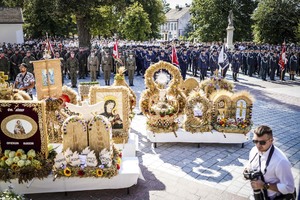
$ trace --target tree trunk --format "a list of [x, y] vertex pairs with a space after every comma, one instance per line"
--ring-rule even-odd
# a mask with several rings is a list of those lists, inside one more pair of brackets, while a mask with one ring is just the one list
[[87, 25], [88, 23], [87, 17], [85, 16], [80, 15], [76, 14], [77, 27], [78, 31], [79, 45], [79, 47], [90, 47], [90, 37], [91, 39], [90, 31]]

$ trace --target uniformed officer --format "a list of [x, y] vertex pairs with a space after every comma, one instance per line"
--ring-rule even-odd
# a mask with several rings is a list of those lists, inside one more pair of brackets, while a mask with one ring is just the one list
[[67, 60], [67, 68], [69, 72], [71, 80], [72, 88], [77, 88], [77, 76], [79, 69], [79, 63], [76, 57], [75, 56], [74, 50], [70, 52], [70, 56]]
[[294, 79], [296, 72], [296, 71], [298, 67], [298, 65], [299, 65], [297, 56], [295, 52], [292, 52], [289, 60], [289, 64], [290, 70], [289, 68], [290, 72], [289, 70], [290, 76], [290, 80], [295, 80], [295, 77]]
[[4, 75], [8, 75], [9, 77], [10, 69], [10, 63], [8, 58], [7, 58], [2, 50], [0, 50], [0, 71], [2, 71], [6, 74]]
[[181, 72], [181, 74], [184, 81], [186, 78], [186, 74], [188, 67], [188, 60], [187, 51], [185, 48], [183, 51], [183, 55], [182, 53], [179, 57], [179, 64]]
[[239, 68], [240, 68], [243, 61], [243, 56], [238, 49], [237, 49], [235, 53], [234, 53], [232, 57], [232, 61], [231, 63], [232, 65], [233, 79], [235, 82], [238, 82], [237, 77], [238, 72], [239, 74]]
[[10, 57], [11, 65], [11, 69], [12, 67], [11, 72], [12, 72], [11, 77], [12, 80], [15, 81], [17, 74], [18, 76], [19, 70], [19, 66], [21, 65], [22, 61], [22, 57], [19, 52], [19, 49], [15, 49], [15, 50], [14, 54]]
[[134, 77], [134, 73], [136, 69], [136, 61], [134, 55], [134, 54], [131, 50], [129, 53], [129, 56], [126, 61], [128, 73], [129, 84], [130, 86], [134, 86], [133, 81]]
[[99, 60], [97, 56], [95, 55], [96, 51], [94, 50], [92, 50], [91, 53], [88, 58], [87, 67], [90, 72], [90, 74], [91, 82], [95, 82], [97, 79], [97, 71], [99, 68]]
[[274, 52], [270, 59], [270, 80], [275, 81], [275, 73], [277, 69], [279, 61], [279, 56], [278, 58], [277, 52]]
[[23, 59], [22, 63], [24, 63], [28, 66], [27, 71], [34, 74], [34, 72], [33, 63], [29, 63], [32, 61], [33, 61], [37, 60], [31, 55], [31, 51], [29, 49], [26, 53], [26, 55]]
[[104, 54], [101, 61], [102, 69], [104, 73], [104, 75], [105, 85], [109, 86], [110, 84], [110, 76], [112, 68], [112, 60], [111, 56], [110, 56], [108, 51], [110, 50], [106, 48], [104, 51]]
[[262, 57], [261, 64], [261, 74], [262, 80], [266, 81], [267, 71], [268, 73], [269, 60], [267, 52], [264, 52], [264, 56]]
[[199, 61], [200, 77], [200, 81], [205, 79], [206, 73], [207, 75], [207, 71], [209, 60], [209, 59], [204, 49], [203, 50], [202, 48], [201, 53], [199, 57], [200, 58]]
[[213, 53], [210, 58], [209, 65], [210, 63], [211, 76], [213, 76], [215, 72], [215, 71], [219, 70], [218, 59], [217, 50], [213, 50]]

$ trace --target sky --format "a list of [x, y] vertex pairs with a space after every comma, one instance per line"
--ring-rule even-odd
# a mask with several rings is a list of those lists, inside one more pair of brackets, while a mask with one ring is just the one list
[[192, 0], [167, 0], [167, 1], [170, 5], [171, 8], [175, 8], [176, 5], [183, 6], [185, 6], [185, 3], [191, 4], [192, 2]]

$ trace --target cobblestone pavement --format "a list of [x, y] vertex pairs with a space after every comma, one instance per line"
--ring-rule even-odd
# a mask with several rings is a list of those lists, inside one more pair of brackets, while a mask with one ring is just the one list
[[[221, 200], [248, 199], [251, 189], [249, 182], [243, 179], [242, 173], [245, 165], [248, 159], [248, 154], [253, 145], [250, 138], [241, 149], [241, 145], [225, 144], [202, 144], [198, 149], [197, 144], [181, 143], [170, 143], [158, 144], [156, 149], [147, 139], [145, 126], [146, 118], [142, 115], [136, 115], [132, 123], [132, 127], [131, 131], [139, 136], [139, 147], [137, 154], [145, 181], [139, 180], [137, 185], [131, 187], [129, 196], [126, 189], [76, 192], [26, 195], [26, 197], [36, 200], [43, 199], [97, 199], [102, 200], [111, 199], [115, 200], [120, 199], [134, 199], [138, 200], [149, 199], [153, 200], [157, 199], [172, 200], [179, 199], [196, 200], [201, 199], [214, 200], [223, 199]], [[272, 127], [275, 139], [275, 144], [285, 152], [292, 164], [292, 169], [298, 193], [299, 195], [300, 173], [300, 80], [298, 76], [296, 81], [276, 82], [263, 81], [255, 77], [251, 77], [240, 75], [239, 78], [240, 82], [236, 84], [236, 90], [248, 90], [254, 95], [255, 99], [253, 111], [253, 117], [254, 127], [262, 124], [266, 124]], [[133, 88], [139, 98], [141, 92], [145, 89], [143, 77], [137, 77], [134, 81], [135, 86]], [[100, 77], [100, 84], [104, 85], [103, 77]], [[135, 112], [140, 113], [137, 105]], [[230, 74], [227, 79], [231, 80]]]

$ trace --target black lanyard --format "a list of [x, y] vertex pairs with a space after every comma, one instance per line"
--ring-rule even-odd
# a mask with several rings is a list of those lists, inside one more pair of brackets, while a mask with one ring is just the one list
[[[273, 144], [270, 150], [270, 152], [267, 159], [266, 166], [264, 170], [263, 176], [265, 173], [266, 175], [268, 165], [269, 165], [271, 158], [274, 152], [274, 146]], [[261, 156], [259, 156], [259, 165], [261, 171], [261, 159], [260, 161]], [[256, 153], [252, 160], [251, 159], [250, 164], [255, 158], [258, 154], [259, 153]]]

